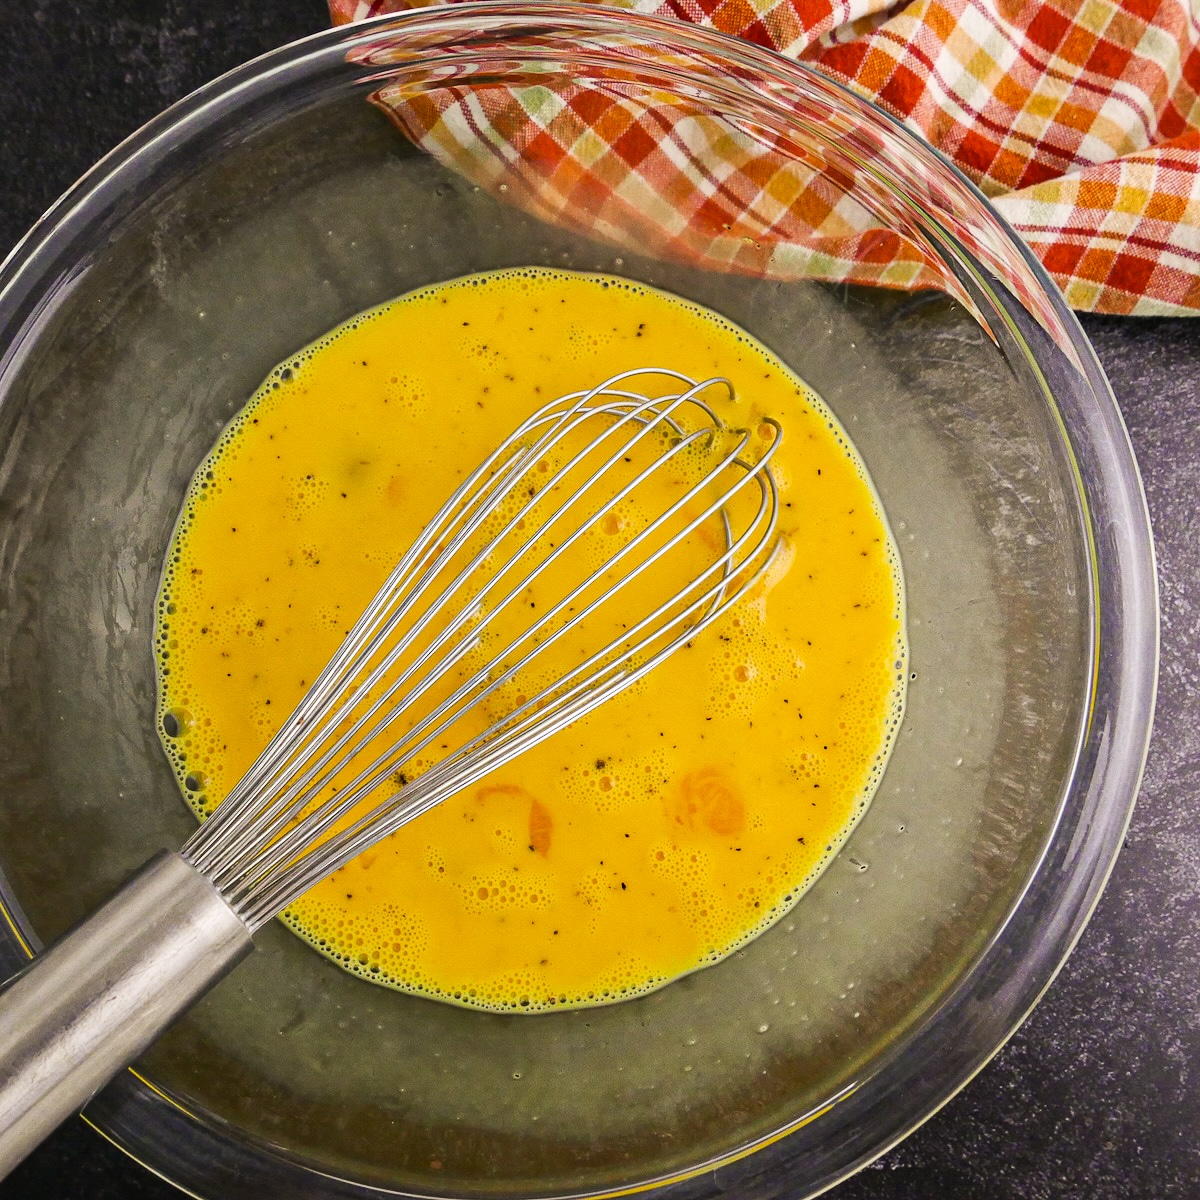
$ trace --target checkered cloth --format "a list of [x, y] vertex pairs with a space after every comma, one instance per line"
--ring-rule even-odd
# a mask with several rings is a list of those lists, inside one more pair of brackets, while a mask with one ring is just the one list
[[[898, 0], [612, 0], [621, 7], [707, 25], [811, 64], [902, 119], [964, 170], [1027, 241], [1076, 310], [1137, 315], [1200, 315], [1200, 13], [1192, 0]], [[487, 144], [489, 127], [553, 167], [515, 200], [554, 220], [588, 224], [588, 231], [626, 245], [634, 227], [641, 247], [782, 277], [806, 276], [902, 287], [947, 286], [938, 266], [922, 248], [864, 212], [857, 217], [822, 195], [819, 172], [798, 184], [795, 170], [779, 171], [768, 148], [706, 123], [702, 113], [664, 105], [653, 131], [617, 97], [547, 95], [547, 89], [492, 87], [376, 97], [411, 138], [470, 176], [492, 187], [512, 183], [512, 171]], [[408, 0], [328, 0], [336, 24], [409, 8]], [[702, 201], [682, 214], [673, 200], [699, 144], [706, 164]], [[681, 147], [685, 156], [651, 152], [647, 141]]]

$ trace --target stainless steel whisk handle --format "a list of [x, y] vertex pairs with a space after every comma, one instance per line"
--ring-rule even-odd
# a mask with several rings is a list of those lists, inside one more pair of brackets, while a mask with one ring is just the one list
[[150, 860], [103, 906], [37, 958], [0, 990], [0, 1179], [5, 1176], [67, 1117], [76, 1112], [110, 1079], [146, 1049], [157, 1036], [252, 949], [251, 932], [210, 881], [176, 853], [166, 852]]

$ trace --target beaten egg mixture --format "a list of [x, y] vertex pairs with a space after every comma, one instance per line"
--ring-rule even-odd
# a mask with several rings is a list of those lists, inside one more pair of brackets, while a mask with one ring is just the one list
[[824, 403], [769, 351], [720, 315], [664, 292], [609, 276], [532, 268], [470, 276], [421, 289], [355, 318], [278, 367], [224, 433], [193, 479], [168, 557], [158, 608], [159, 717], [163, 740], [188, 800], [201, 818], [220, 802], [294, 706], [401, 554], [453, 489], [522, 419], [548, 400], [637, 367], [665, 366], [699, 379], [724, 374], [737, 390], [720, 411], [729, 424], [754, 429], [771, 416], [785, 431], [771, 467], [780, 488], [779, 550], [767, 577], [747, 599], [629, 691], [394, 834], [320, 884], [285, 912], [282, 919], [317, 949], [356, 974], [401, 990], [477, 1008], [528, 1012], [605, 1003], [645, 992], [727, 955], [777, 920], [814, 880], [861, 816], [882, 772], [902, 711], [906, 670], [902, 585], [895, 546], [863, 464]]

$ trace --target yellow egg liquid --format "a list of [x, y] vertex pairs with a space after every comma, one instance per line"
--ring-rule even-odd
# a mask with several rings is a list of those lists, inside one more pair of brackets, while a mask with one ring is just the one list
[[605, 1003], [643, 993], [724, 957], [776, 921], [817, 877], [862, 815], [882, 773], [902, 712], [907, 665], [902, 585], [896, 548], [863, 463], [827, 407], [772, 353], [720, 315], [663, 292], [613, 277], [528, 268], [472, 276], [421, 289], [355, 318], [279, 366], [225, 431], [192, 482], [169, 552], [158, 606], [159, 721], [164, 743], [186, 797], [201, 818], [218, 805], [302, 696], [394, 564], [454, 488], [527, 416], [549, 400], [637, 367], [667, 367], [697, 378], [728, 376], [737, 397], [713, 402], [727, 424], [756, 430], [771, 416], [784, 430], [771, 467], [780, 489], [779, 549], [768, 575], [749, 597], [627, 692], [385, 839], [290, 906], [282, 919], [323, 954], [361, 976], [401, 990], [472, 1007], [525, 1012]]

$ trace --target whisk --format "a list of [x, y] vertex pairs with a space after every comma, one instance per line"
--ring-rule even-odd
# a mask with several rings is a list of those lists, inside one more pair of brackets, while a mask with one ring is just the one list
[[305, 892], [373, 844], [635, 684], [746, 596], [770, 565], [776, 542], [779, 495], [768, 464], [782, 433], [770, 417], [746, 430], [728, 429], [705, 396], [734, 390], [724, 378], [697, 382], [671, 369], [626, 371], [589, 390], [568, 394], [537, 410], [463, 481], [407, 550], [299, 704], [248, 771], [181, 849], [153, 857], [110, 901], [37, 959], [0, 992], [0, 1178], [251, 950], [253, 933]]

